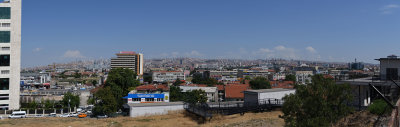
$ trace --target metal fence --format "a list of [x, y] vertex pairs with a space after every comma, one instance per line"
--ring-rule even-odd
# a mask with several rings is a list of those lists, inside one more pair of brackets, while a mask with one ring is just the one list
[[218, 102], [210, 103], [194, 104], [186, 103], [184, 104], [184, 108], [189, 112], [193, 113], [206, 118], [209, 118], [217, 114], [225, 115], [240, 114], [244, 114], [245, 112], [254, 111], [269, 111], [273, 109], [273, 108], [280, 107], [283, 105], [284, 101], [280, 99], [270, 98], [266, 98], [268, 99], [262, 99], [257, 102], [250, 102], [252, 103], [246, 102]]

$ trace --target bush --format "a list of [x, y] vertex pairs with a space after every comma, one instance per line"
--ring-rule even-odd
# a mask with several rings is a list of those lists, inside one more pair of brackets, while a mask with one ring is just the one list
[[368, 107], [368, 111], [374, 114], [381, 115], [385, 114], [386, 113], [391, 112], [391, 109], [387, 103], [383, 100], [381, 99], [380, 99], [373, 101], [373, 103]]

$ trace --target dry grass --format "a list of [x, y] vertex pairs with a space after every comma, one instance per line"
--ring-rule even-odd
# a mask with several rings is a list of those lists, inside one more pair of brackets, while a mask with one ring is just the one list
[[219, 126], [265, 126], [278, 127], [284, 125], [284, 121], [278, 117], [282, 114], [280, 111], [276, 111], [260, 113], [247, 113], [243, 115], [218, 116], [204, 123], [202, 119], [182, 111], [183, 112], [176, 112], [165, 115], [152, 116], [132, 118], [128, 117], [121, 117], [104, 119], [80, 118], [36, 118], [18, 119], [14, 119], [0, 120], [0, 127], [33, 127], [83, 127], [89, 126], [104, 127], [170, 127], [191, 126], [189, 127], [198, 126], [212, 127]]

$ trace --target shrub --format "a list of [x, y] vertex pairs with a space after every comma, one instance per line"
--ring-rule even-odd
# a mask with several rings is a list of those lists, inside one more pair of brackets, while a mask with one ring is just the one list
[[380, 99], [373, 101], [371, 105], [368, 107], [368, 111], [374, 114], [381, 115], [385, 114], [386, 113], [391, 112], [391, 108], [389, 106], [384, 100]]

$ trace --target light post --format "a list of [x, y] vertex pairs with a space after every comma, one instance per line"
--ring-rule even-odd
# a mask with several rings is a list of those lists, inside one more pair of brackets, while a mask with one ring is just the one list
[[71, 99], [69, 97], [68, 104], [69, 114], [71, 112], [70, 105], [70, 103]]

